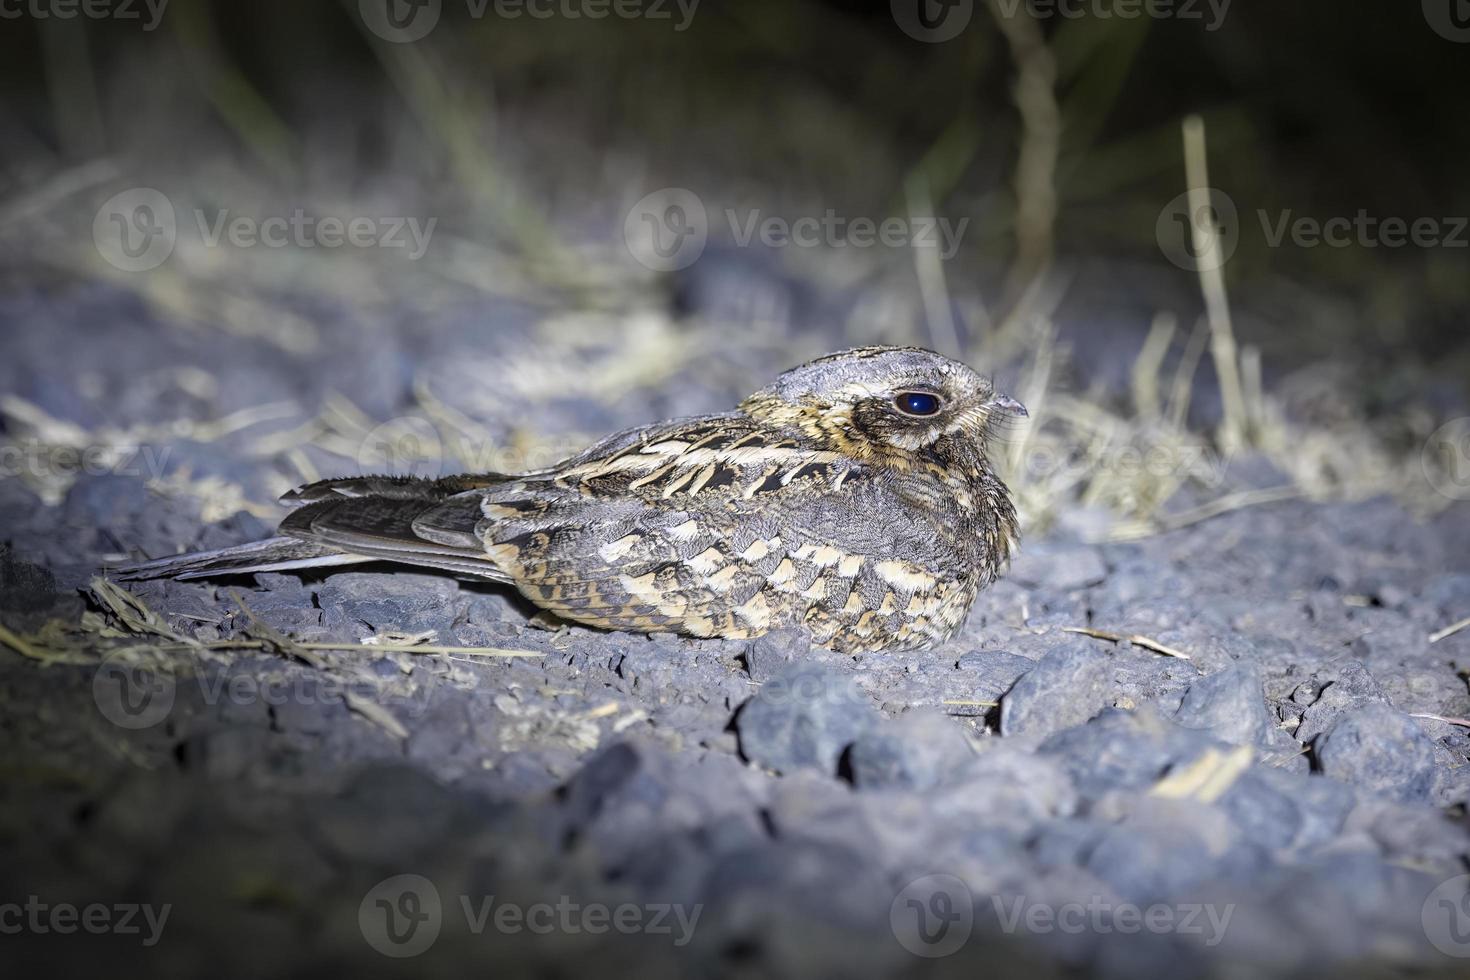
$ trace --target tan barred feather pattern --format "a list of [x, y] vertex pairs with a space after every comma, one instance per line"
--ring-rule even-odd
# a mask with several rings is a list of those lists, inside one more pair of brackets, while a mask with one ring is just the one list
[[347, 562], [376, 557], [508, 582], [538, 606], [564, 619], [603, 628], [733, 638], [754, 637], [774, 628], [805, 627], [816, 642], [846, 652], [922, 647], [947, 639], [963, 622], [978, 591], [996, 579], [1016, 545], [1016, 520], [1006, 489], [989, 467], [985, 445], [997, 419], [1025, 411], [964, 365], [923, 349], [878, 347], [843, 352], [795, 368], [727, 414], [673, 421], [621, 433], [546, 471], [518, 476], [456, 477], [434, 482], [371, 477], [321, 482], [295, 492], [291, 498], [307, 504], [284, 523], [280, 533], [304, 546], [303, 564], [322, 564], [324, 548]]

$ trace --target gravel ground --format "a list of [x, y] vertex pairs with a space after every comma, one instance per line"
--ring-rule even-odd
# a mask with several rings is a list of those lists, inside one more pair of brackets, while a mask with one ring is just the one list
[[[716, 976], [995, 975], [1219, 976], [1455, 972], [1470, 954], [1469, 731], [1439, 719], [1469, 717], [1470, 630], [1430, 643], [1430, 634], [1470, 613], [1470, 512], [1462, 505], [1421, 522], [1387, 499], [1331, 504], [1289, 501], [1243, 509], [1129, 544], [1088, 544], [1097, 514], [1073, 508], [1048, 533], [1028, 536], [1010, 575], [980, 598], [964, 632], [937, 651], [842, 658], [784, 634], [731, 643], [604, 633], [539, 623], [524, 603], [494, 588], [374, 566], [314, 577], [268, 574], [215, 583], [141, 583], [131, 590], [177, 636], [242, 645], [148, 657], [86, 588], [105, 559], [232, 544], [269, 531], [267, 503], [293, 475], [249, 441], [298, 427], [339, 390], [375, 422], [403, 413], [417, 367], [444, 381], [447, 402], [504, 437], [484, 399], [514, 364], [488, 347], [482, 310], [363, 326], [319, 315], [332, 358], [300, 358], [252, 340], [158, 325], [142, 308], [104, 289], [65, 298], [20, 295], [0, 302], [0, 388], [61, 421], [88, 431], [209, 419], [277, 400], [295, 407], [233, 433], [180, 429], [69, 484], [36, 479], [41, 454], [0, 482], [0, 623], [31, 636], [56, 619], [90, 631], [55, 663], [0, 650], [4, 780], [0, 784], [0, 953], [16, 976], [105, 967], [124, 974], [229, 976], [623, 972]], [[556, 387], [535, 405], [536, 429], [553, 440], [730, 404], [744, 385], [796, 359], [731, 336], [705, 359], [613, 399]], [[516, 651], [524, 656], [299, 650], [262, 636], [347, 645], [432, 632], [434, 644]], [[502, 350], [537, 336], [533, 313], [494, 311]], [[354, 462], [308, 446], [301, 455], [325, 474], [353, 471]], [[1261, 483], [1262, 460], [1238, 460], [1224, 489]]]

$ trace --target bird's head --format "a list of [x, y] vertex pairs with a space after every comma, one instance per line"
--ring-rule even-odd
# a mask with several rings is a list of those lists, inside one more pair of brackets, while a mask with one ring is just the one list
[[859, 458], [898, 459], [952, 437], [982, 446], [997, 423], [1028, 414], [1019, 402], [995, 391], [992, 383], [964, 364], [923, 348], [863, 347], [829, 355], [791, 369], [741, 404], [742, 411], [776, 426], [797, 428], [812, 438]]

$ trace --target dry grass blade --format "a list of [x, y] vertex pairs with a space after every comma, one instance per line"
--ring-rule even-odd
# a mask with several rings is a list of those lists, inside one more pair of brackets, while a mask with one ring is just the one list
[[1430, 635], [1429, 640], [1430, 643], [1436, 643], [1469, 627], [1470, 627], [1470, 617], [1467, 617], [1441, 629]]
[[1116, 643], [1127, 641], [1132, 644], [1167, 656], [1185, 660], [1193, 659], [1186, 653], [1141, 635], [1133, 634], [1124, 634], [1084, 627], [1064, 627], [1063, 632], [1079, 634]]
[[180, 634], [168, 626], [166, 622], [135, 595], [105, 578], [98, 577], [91, 580], [90, 589], [95, 598], [130, 632], [136, 635], [152, 635], [194, 648], [202, 648], [200, 641]]
[[1233, 511], [1249, 507], [1295, 499], [1302, 496], [1302, 490], [1296, 486], [1284, 485], [1276, 487], [1245, 491], [1224, 496], [1204, 505], [1164, 517], [1161, 522], [1165, 530], [1175, 530]]
[[249, 621], [246, 633], [269, 647], [284, 655], [292, 657], [319, 669], [327, 667], [327, 662], [307, 647], [286, 636], [259, 618], [250, 608], [243, 596], [238, 590], [231, 590], [230, 594]]
[[[399, 652], [415, 654], [458, 654], [491, 657], [544, 657], [545, 652], [514, 649], [422, 644], [402, 644], [380, 643], [366, 648], [376, 652]], [[294, 649], [305, 651], [363, 651], [365, 646], [348, 642], [337, 643], [329, 642], [310, 642], [288, 641]]]
[[484, 467], [483, 458], [488, 449], [496, 444], [497, 440], [489, 430], [433, 394], [428, 377], [421, 374], [414, 379], [414, 392], [416, 401], [428, 419], [442, 435], [450, 456], [467, 469], [478, 470]]
[[543, 657], [545, 652], [528, 650], [432, 644], [413, 642], [380, 642], [367, 645], [356, 642], [301, 642], [284, 635], [259, 618], [236, 589], [230, 594], [249, 621], [247, 632], [251, 640], [202, 641], [184, 636], [171, 629], [136, 596], [107, 580], [98, 578], [92, 581], [92, 590], [102, 604], [133, 634], [157, 636], [170, 641], [175, 647], [199, 650], [248, 649], [273, 650], [320, 668], [327, 667], [327, 662], [316, 653], [320, 651], [350, 651], [399, 652], [417, 654], [455, 654], [486, 657]]
[[191, 649], [217, 651], [234, 650], [285, 653], [281, 640], [285, 641], [293, 651], [314, 652], [318, 651], [359, 652], [363, 651], [436, 655], [462, 655], [497, 658], [545, 657], [545, 652], [519, 649], [422, 644], [374, 644], [370, 646], [349, 641], [337, 642], [301, 642], [276, 634], [276, 639], [259, 638], [213, 641], [179, 641], [153, 645], [153, 649], [164, 651], [181, 651]]
[[[1221, 442], [1227, 451], [1240, 447], [1247, 439], [1248, 427], [1237, 351], [1223, 277], [1223, 262], [1200, 262], [1199, 274], [1211, 336], [1211, 351], [1220, 382], [1220, 392], [1224, 417], [1221, 427]], [[1182, 122], [1191, 231], [1195, 256], [1215, 256], [1223, 246], [1213, 220], [1199, 220], [1199, 216], [1213, 214], [1208, 177], [1204, 120], [1199, 115], [1191, 115]]]
[[1303, 491], [1296, 486], [1285, 485], [1277, 487], [1245, 491], [1226, 495], [1200, 506], [1149, 521], [1127, 523], [1115, 527], [1103, 540], [1111, 542], [1130, 541], [1183, 528], [1223, 514], [1248, 507], [1291, 500], [1303, 496]]
[[12, 649], [23, 656], [39, 661], [45, 662], [52, 659], [34, 647], [23, 638], [0, 624], [0, 643]]
[[0, 205], [0, 226], [12, 227], [27, 219], [47, 212], [74, 195], [119, 177], [120, 169], [113, 159], [103, 158], [55, 172], [49, 179], [10, 198]]
[[1134, 363], [1131, 373], [1131, 386], [1135, 409], [1139, 416], [1148, 419], [1159, 419], [1162, 414], [1162, 404], [1158, 389], [1158, 378], [1177, 329], [1177, 320], [1172, 314], [1160, 313], [1155, 316], [1144, 344]]
[[405, 726], [382, 705], [362, 695], [350, 691], [344, 693], [344, 701], [350, 710], [382, 728], [397, 739], [406, 739], [409, 733]]
[[1185, 427], [1193, 392], [1193, 379], [1210, 334], [1202, 321], [1193, 330], [1177, 363], [1171, 385], [1168, 407], [1166, 415], [1173, 428], [1182, 431]]
[[55, 654], [33, 645], [18, 633], [13, 633], [4, 626], [0, 626], [0, 645], [8, 646], [23, 657], [45, 664], [56, 663], [66, 660], [65, 655]]
[[1012, 94], [1024, 128], [1013, 178], [1016, 201], [1016, 256], [1008, 277], [1008, 298], [1013, 300], [1031, 284], [1045, 277], [1053, 257], [1053, 236], [1057, 211], [1056, 166], [1061, 146], [1062, 112], [1056, 98], [1057, 65], [1039, 21], [1024, 9], [1007, 11], [1003, 3], [993, 0], [990, 7], [997, 26], [1008, 42], [1017, 72]]
[[[952, 311], [953, 307], [939, 250], [920, 246], [911, 248], [931, 342], [934, 349], [949, 356], [958, 358], [963, 356], [960, 342]], [[932, 221], [934, 208], [927, 185], [922, 180], [914, 179], [905, 188], [911, 222]]]
[[1217, 801], [1250, 766], [1255, 756], [1251, 746], [1238, 746], [1226, 753], [1211, 748], [1192, 763], [1172, 771], [1151, 788], [1150, 795], [1170, 799], [1193, 798], [1209, 804]]
[[1470, 719], [1447, 717], [1429, 713], [1411, 713], [1409, 717], [1419, 718], [1438, 721], [1455, 726], [1470, 728]]
[[359, 642], [365, 646], [400, 645], [416, 647], [431, 643], [438, 639], [438, 632], [435, 628], [415, 633], [409, 633], [389, 630], [383, 631], [363, 639]]

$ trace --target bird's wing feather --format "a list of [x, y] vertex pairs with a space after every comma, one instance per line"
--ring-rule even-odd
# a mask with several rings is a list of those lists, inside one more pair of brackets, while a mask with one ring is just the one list
[[[351, 554], [437, 568], [508, 582], [508, 576], [490, 560], [473, 530], [479, 518], [479, 495], [472, 491], [434, 504], [415, 498], [404, 499], [377, 496], [328, 498], [308, 504], [290, 514], [280, 527], [280, 533]], [[418, 522], [428, 512], [436, 513], [436, 523], [423, 534]]]
[[433, 501], [454, 494], [503, 482], [508, 478], [499, 474], [457, 476], [435, 479], [405, 476], [368, 475], [320, 480], [291, 490], [281, 498], [283, 503], [302, 504], [344, 498], [375, 497], [393, 499]]
[[[875, 469], [803, 443], [801, 438], [765, 429], [743, 416], [723, 416], [652, 427], [635, 438], [613, 437], [602, 454], [584, 455], [553, 471], [480, 490], [483, 516], [474, 530], [490, 556], [531, 600], [565, 617], [604, 626], [631, 628], [676, 628], [699, 634], [739, 635], [766, 629], [782, 611], [759, 595], [774, 574], [779, 587], [793, 581], [794, 563], [837, 569], [855, 577], [857, 557], [797, 532], [794, 520], [816, 501], [844, 511], [856, 486], [874, 480]], [[432, 512], [422, 520], [438, 523]]]

